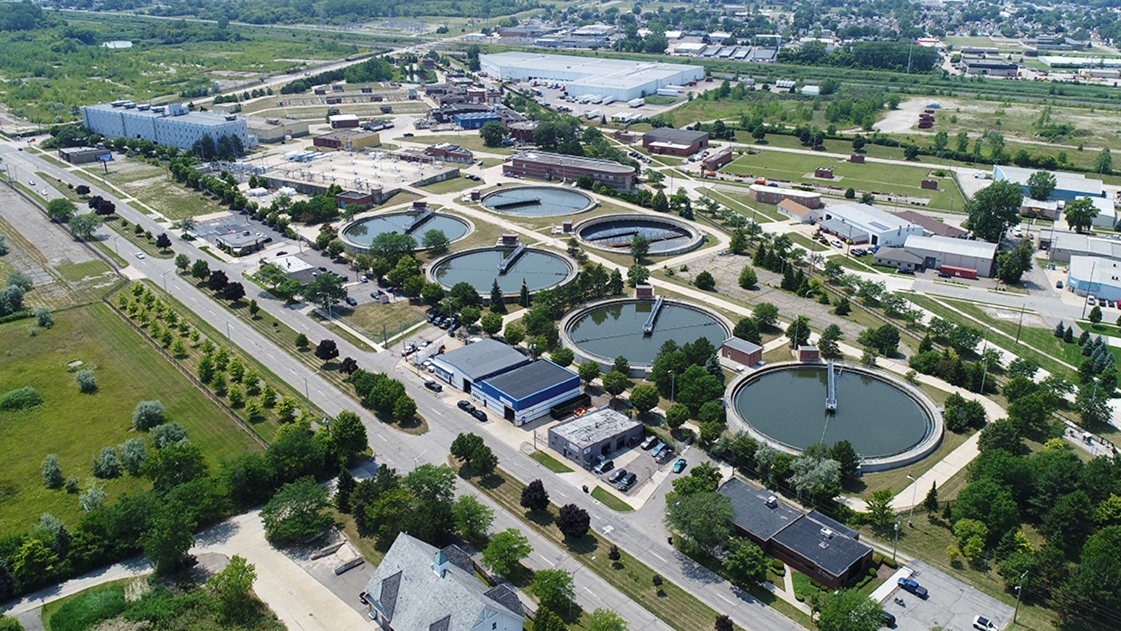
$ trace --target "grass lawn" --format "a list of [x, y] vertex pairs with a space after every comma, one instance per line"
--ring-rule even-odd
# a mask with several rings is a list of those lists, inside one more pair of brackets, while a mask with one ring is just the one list
[[[866, 474], [855, 483], [860, 489], [853, 488], [862, 499], [870, 499], [875, 491], [890, 488], [897, 494], [912, 483], [907, 477], [908, 473], [917, 478], [937, 464], [955, 449], [968, 440], [972, 433], [957, 433], [946, 430], [941, 444], [937, 450], [929, 456], [909, 467], [876, 473]], [[940, 488], [939, 497], [943, 499], [952, 499], [945, 496]], [[919, 488], [917, 492], [921, 495], [925, 495], [925, 490]], [[923, 390], [929, 394], [931, 389]], [[935, 403], [942, 404], [941, 400]]]
[[363, 332], [368, 337], [376, 341], [383, 341], [391, 338], [400, 331], [425, 320], [425, 309], [406, 300], [383, 304], [377, 303], [361, 304], [354, 308], [338, 310], [340, 319], [353, 328]]
[[726, 206], [759, 223], [759, 214], [771, 221], [782, 221], [790, 219], [781, 214], [770, 205], [751, 202], [746, 187], [742, 194], [735, 193], [709, 187], [704, 190], [705, 195]]
[[[717, 612], [683, 589], [668, 580], [658, 589], [651, 584], [656, 571], [622, 549], [620, 561], [613, 562], [607, 557], [611, 543], [594, 530], [578, 540], [566, 539], [554, 525], [558, 512], [557, 505], [551, 504], [546, 512], [527, 512], [520, 505], [520, 496], [524, 486], [500, 468], [495, 473], [484, 478], [472, 478], [466, 479], [513, 514], [519, 516], [526, 524], [568, 551], [575, 559], [618, 589], [625, 595], [679, 631], [710, 631]], [[772, 597], [769, 603], [782, 613], [809, 626], [809, 620], [799, 611]]]
[[791, 240], [793, 242], [803, 247], [810, 252], [814, 252], [818, 250], [824, 250], [830, 247], [813, 240], [800, 233], [795, 233], [786, 233]]
[[480, 184], [461, 176], [460, 177], [449, 179], [422, 187], [421, 190], [433, 195], [456, 192], [472, 188]]
[[165, 178], [123, 186], [124, 189], [171, 220], [175, 221], [185, 218], [225, 211], [229, 208], [212, 198]]
[[558, 473], [564, 473], [573, 472], [572, 468], [561, 462], [547, 453], [542, 451], [535, 451], [529, 454], [529, 457], [541, 464], [553, 472]]
[[[318, 322], [335, 334], [349, 342], [359, 349], [368, 352], [375, 352], [376, 349], [349, 331], [339, 326], [335, 319], [330, 319], [317, 310], [310, 312], [309, 317]], [[332, 310], [332, 315], [336, 318], [340, 317], [337, 310]]]
[[[754, 155], [742, 155], [723, 169], [729, 174], [747, 174], [785, 180], [818, 184], [826, 183], [846, 189], [852, 187], [861, 192], [890, 193], [930, 199], [928, 207], [961, 210], [964, 205], [964, 199], [951, 178], [939, 178], [939, 191], [921, 190], [920, 181], [929, 177], [935, 166], [919, 164], [913, 167], [894, 164], [854, 164], [837, 160], [830, 157], [772, 151], [763, 151]], [[836, 180], [829, 182], [805, 176], [813, 173], [816, 166], [832, 166]]]
[[55, 268], [63, 277], [72, 282], [77, 282], [90, 277], [94, 277], [102, 274], [111, 271], [108, 265], [100, 259], [80, 263], [68, 263], [57, 265]]
[[591, 491], [591, 496], [603, 504], [610, 509], [619, 512], [630, 512], [634, 510], [632, 506], [617, 497], [609, 491], [598, 485]]
[[447, 134], [436, 136], [418, 136], [411, 138], [402, 138], [401, 141], [431, 145], [443, 142], [449, 142], [460, 146], [477, 153], [486, 153], [504, 155], [508, 155], [512, 152], [510, 147], [487, 147], [477, 132], [471, 131], [466, 131], [460, 134], [454, 135]]
[[860, 262], [849, 256], [840, 253], [839, 255], [828, 257], [826, 261], [835, 261], [843, 267], [850, 270], [864, 272], [878, 273], [877, 270]]
[[[172, 249], [160, 249], [155, 245], [158, 234], [154, 233], [151, 239], [146, 237], [145, 233], [135, 234], [133, 223], [126, 227], [121, 226], [121, 218], [115, 215], [107, 218], [104, 224], [124, 239], [126, 243], [118, 243], [115, 249], [118, 251], [123, 247], [131, 250], [129, 256], [134, 256], [137, 249], [148, 256], [165, 259], [171, 258], [175, 255]], [[112, 238], [108, 241], [112, 242]]]
[[[107, 306], [95, 304], [54, 313], [54, 328], [40, 330], [36, 337], [28, 336], [26, 320], [0, 325], [0, 345], [6, 352], [0, 356], [0, 378], [5, 390], [27, 385], [37, 389], [45, 402], [30, 410], [0, 413], [0, 444], [19, 446], [20, 457], [0, 459], [0, 531], [15, 532], [29, 528], [42, 512], [50, 512], [73, 525], [81, 514], [77, 497], [62, 490], [47, 490], [41, 483], [40, 466], [47, 454], [57, 453], [64, 476], [80, 478], [83, 490], [96, 483], [104, 487], [111, 503], [121, 492], [148, 487], [147, 480], [125, 476], [113, 480], [95, 481], [89, 473], [93, 456], [105, 446], [116, 446], [137, 435], [131, 431], [131, 414], [138, 401], [156, 399], [163, 403], [169, 419], [181, 423], [188, 431], [190, 440], [202, 448], [211, 466], [245, 451], [260, 449], [257, 443]], [[80, 394], [66, 365], [77, 359], [94, 372], [99, 390], [92, 394]]]

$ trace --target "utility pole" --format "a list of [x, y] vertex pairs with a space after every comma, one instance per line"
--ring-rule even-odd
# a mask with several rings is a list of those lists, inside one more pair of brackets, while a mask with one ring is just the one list
[[916, 497], [917, 489], [917, 481], [909, 471], [906, 475], [907, 479], [912, 480], [912, 487], [913, 491], [912, 496], [912, 504], [910, 510], [908, 523], [909, 527], [913, 528], [913, 516]]
[[1020, 342], [1019, 341], [1019, 337], [1021, 332], [1023, 319], [1024, 315], [1024, 312], [1026, 308], [1026, 302], [1022, 306], [1016, 337], [1016, 343]]
[[898, 518], [894, 526], [894, 534], [893, 553], [892, 560], [894, 564], [896, 561], [896, 554], [897, 550], [898, 538], [900, 527], [900, 522]]

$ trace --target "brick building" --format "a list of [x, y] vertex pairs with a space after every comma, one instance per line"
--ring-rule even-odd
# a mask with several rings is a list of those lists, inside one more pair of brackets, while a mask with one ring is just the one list
[[646, 132], [642, 138], [642, 146], [652, 153], [685, 156], [691, 155], [708, 146], [709, 142], [708, 132], [684, 130], [668, 127], [663, 127]]
[[575, 182], [580, 176], [586, 175], [610, 188], [622, 191], [630, 191], [635, 187], [636, 169], [613, 161], [534, 151], [526, 151], [512, 154], [504, 164], [503, 171], [506, 176], [514, 176], [527, 177], [567, 183]]

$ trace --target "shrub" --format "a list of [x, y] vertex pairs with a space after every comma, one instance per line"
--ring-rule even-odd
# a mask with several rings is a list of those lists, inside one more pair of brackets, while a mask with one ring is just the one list
[[151, 430], [150, 434], [156, 449], [160, 449], [170, 444], [176, 443], [187, 439], [187, 431], [177, 422], [172, 422], [157, 426]]
[[92, 512], [103, 507], [106, 500], [106, 493], [101, 487], [93, 486], [80, 496], [79, 501], [80, 505], [85, 512]]
[[49, 328], [53, 327], [53, 321], [49, 307], [41, 306], [35, 309], [33, 313], [37, 320], [38, 327]]
[[92, 393], [96, 391], [97, 388], [96, 379], [92, 370], [87, 369], [83, 369], [75, 373], [75, 382], [78, 386], [81, 393]]
[[67, 493], [73, 494], [78, 492], [79, 488], [80, 480], [76, 477], [72, 476], [67, 478], [65, 482], [65, 489]]
[[136, 429], [143, 431], [147, 431], [154, 427], [162, 424], [166, 421], [164, 408], [159, 400], [153, 401], [142, 401], [136, 405], [133, 415], [133, 422]]
[[91, 471], [94, 477], [104, 479], [117, 478], [120, 474], [120, 463], [118, 458], [116, 448], [109, 446], [103, 448], [99, 455], [95, 457]]
[[131, 438], [123, 444], [119, 446], [120, 460], [123, 467], [130, 475], [139, 475], [142, 466], [147, 457], [147, 445], [143, 438]]
[[95, 588], [79, 594], [72, 600], [61, 606], [50, 618], [50, 626], [55, 631], [82, 631], [98, 626], [102, 621], [119, 616], [126, 608], [123, 586], [112, 586], [105, 588]]
[[63, 484], [63, 475], [56, 454], [49, 454], [44, 460], [42, 464], [42, 478], [45, 486], [52, 489], [61, 487]]
[[43, 402], [41, 395], [33, 388], [29, 386], [26, 386], [7, 392], [0, 397], [0, 410], [20, 410], [30, 408], [39, 405]]

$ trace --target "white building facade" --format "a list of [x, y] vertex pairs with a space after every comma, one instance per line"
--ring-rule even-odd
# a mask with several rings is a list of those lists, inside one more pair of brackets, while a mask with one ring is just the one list
[[575, 96], [594, 94], [624, 101], [656, 94], [658, 89], [670, 86], [681, 86], [704, 78], [704, 70], [701, 66], [661, 63], [639, 62], [615, 59], [543, 54], [524, 52], [506, 52], [479, 56], [481, 69], [493, 78], [516, 81], [544, 79], [565, 82], [567, 94]]
[[892, 247], [902, 246], [912, 236], [923, 236], [923, 227], [869, 205], [857, 203], [844, 203], [827, 206], [824, 210], [825, 219], [837, 221], [869, 235], [871, 244]]
[[81, 107], [84, 124], [90, 131], [109, 138], [123, 138], [147, 140], [162, 145], [188, 150], [199, 140], [207, 135], [216, 142], [223, 136], [239, 139], [245, 148], [252, 146], [246, 120], [237, 116], [198, 112], [190, 112], [183, 104], [172, 104], [164, 106], [152, 106], [125, 101], [117, 101], [112, 103]]

